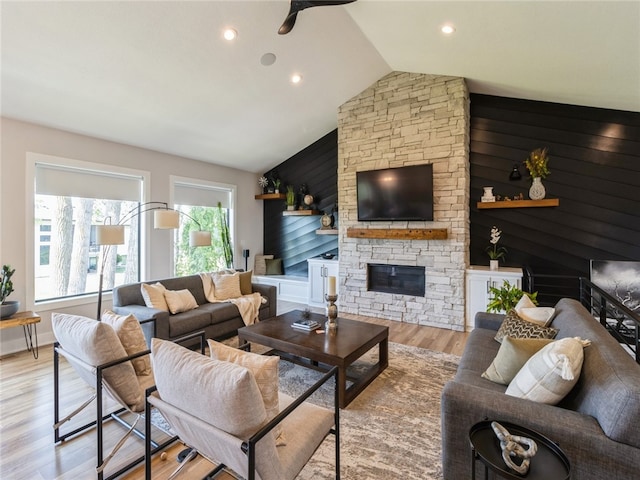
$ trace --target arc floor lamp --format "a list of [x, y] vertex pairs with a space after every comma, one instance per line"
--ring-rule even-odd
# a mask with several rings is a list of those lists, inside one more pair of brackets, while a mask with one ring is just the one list
[[211, 232], [203, 231], [200, 223], [191, 216], [181, 211], [170, 208], [166, 202], [145, 202], [128, 212], [115, 224], [111, 224], [111, 217], [105, 218], [105, 223], [96, 227], [96, 244], [106, 247], [102, 250], [102, 259], [100, 264], [97, 312], [97, 319], [101, 320], [102, 297], [103, 289], [104, 269], [109, 250], [113, 245], [121, 245], [125, 243], [124, 228], [127, 223], [134, 218], [150, 211], [154, 211], [154, 229], [178, 229], [180, 215], [184, 215], [196, 223], [198, 229], [190, 232], [189, 247], [211, 246]]

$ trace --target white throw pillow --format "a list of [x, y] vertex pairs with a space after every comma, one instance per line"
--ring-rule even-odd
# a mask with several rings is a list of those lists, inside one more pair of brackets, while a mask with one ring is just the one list
[[158, 310], [169, 311], [169, 309], [164, 296], [164, 293], [166, 289], [161, 283], [158, 282], [154, 284], [149, 284], [141, 283], [141, 293], [145, 302], [146, 306], [150, 308], [154, 308]]
[[[111, 311], [106, 311], [101, 318], [103, 322], [107, 323], [113, 327], [128, 355], [132, 355], [148, 349], [143, 331], [139, 322], [133, 314], [127, 315], [118, 315]], [[151, 362], [148, 354], [132, 360], [132, 363], [137, 375], [147, 375], [151, 374]]]
[[591, 341], [574, 338], [563, 338], [547, 345], [533, 355], [511, 381], [505, 393], [511, 396], [528, 399], [536, 402], [554, 405], [561, 401], [571, 390], [578, 380], [584, 358], [583, 348], [589, 345]]
[[193, 295], [188, 289], [174, 291], [172, 290], [165, 290], [164, 295], [169, 311], [174, 314], [191, 310], [197, 308], [198, 304]]
[[508, 385], [529, 359], [542, 348], [554, 340], [550, 339], [528, 338], [514, 338], [508, 337], [504, 337], [498, 352], [492, 363], [481, 376], [495, 383], [504, 385]]
[[[260, 390], [267, 414], [267, 421], [273, 419], [279, 412], [279, 356], [274, 356], [260, 355], [228, 346], [210, 339], [207, 340], [210, 351], [211, 358], [223, 361], [232, 362], [245, 367], [249, 369], [253, 374]], [[277, 446], [286, 445], [282, 429], [282, 425], [280, 424], [273, 429], [276, 440]]]
[[240, 278], [237, 272], [233, 274], [223, 274], [215, 273], [211, 275], [213, 280], [216, 300], [225, 300], [233, 298], [238, 298], [242, 296], [240, 288]]
[[546, 327], [550, 325], [555, 314], [555, 309], [552, 307], [537, 307], [527, 295], [524, 294], [514, 308], [520, 318], [537, 324]]

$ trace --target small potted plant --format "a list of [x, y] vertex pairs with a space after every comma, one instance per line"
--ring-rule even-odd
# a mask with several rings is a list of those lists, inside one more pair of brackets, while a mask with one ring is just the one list
[[548, 166], [549, 157], [548, 156], [548, 148], [539, 148], [532, 151], [524, 163], [529, 173], [533, 180], [532, 185], [529, 191], [529, 197], [533, 200], [542, 200], [546, 195], [546, 189], [540, 180], [547, 177], [550, 173]]
[[502, 246], [498, 247], [498, 243], [500, 240], [502, 232], [495, 226], [493, 226], [490, 233], [490, 245], [485, 249], [489, 256], [490, 260], [490, 270], [497, 270], [499, 267], [499, 260], [505, 258], [507, 252], [506, 248]]
[[280, 192], [279, 188], [281, 184], [281, 180], [278, 178], [277, 178], [273, 180], [275, 191], [274, 193], [279, 194]]
[[295, 210], [296, 208], [296, 196], [293, 185], [287, 185], [286, 200], [287, 210]]
[[12, 269], [10, 265], [4, 265], [0, 273], [0, 296], [1, 312], [0, 316], [2, 319], [9, 317], [18, 311], [20, 305], [19, 301], [7, 301], [6, 298], [14, 291], [11, 279], [12, 275], [15, 273], [15, 269]]
[[516, 286], [511, 284], [505, 279], [501, 287], [489, 287], [489, 290], [492, 295], [487, 306], [487, 312], [499, 313], [502, 312], [508, 312], [517, 305], [522, 296], [526, 294], [536, 306], [538, 304], [537, 299], [537, 292], [531, 293], [524, 292]]

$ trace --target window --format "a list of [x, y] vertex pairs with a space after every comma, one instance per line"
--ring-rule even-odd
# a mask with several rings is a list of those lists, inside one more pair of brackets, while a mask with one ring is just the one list
[[37, 155], [42, 160], [35, 163], [34, 228], [34, 298], [35, 302], [73, 297], [97, 292], [99, 281], [99, 265], [104, 264], [104, 290], [109, 290], [115, 285], [139, 281], [139, 218], [136, 217], [127, 224], [125, 230], [125, 244], [102, 248], [96, 244], [96, 225], [103, 223], [108, 216], [114, 225], [126, 214], [139, 205], [142, 200], [143, 176], [130, 173], [123, 173], [123, 169]]
[[[181, 178], [173, 178], [174, 198], [174, 208], [182, 213], [180, 227], [175, 234], [175, 275], [185, 275], [208, 271], [214, 271], [233, 267], [233, 203], [235, 192], [235, 187], [226, 185]], [[212, 247], [189, 247], [189, 232], [200, 229], [212, 232]]]

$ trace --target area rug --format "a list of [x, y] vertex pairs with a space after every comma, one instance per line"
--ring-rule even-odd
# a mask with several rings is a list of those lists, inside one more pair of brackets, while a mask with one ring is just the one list
[[[400, 479], [437, 480], [442, 478], [440, 420], [440, 394], [445, 383], [453, 378], [459, 362], [458, 356], [397, 344], [389, 343], [389, 367], [377, 378], [345, 409], [341, 409], [341, 478], [346, 480], [379, 479]], [[335, 439], [331, 436], [326, 439], [299, 476], [300, 480], [334, 479]], [[286, 362], [281, 362], [280, 381], [280, 390], [292, 396], [298, 395], [319, 376], [318, 372]], [[314, 395], [310, 401], [323, 405], [331, 405], [331, 391], [321, 391], [319, 395]]]
[[[347, 408], [340, 410], [341, 450], [341, 479], [348, 480], [393, 479], [442, 480], [440, 420], [440, 394], [445, 383], [454, 377], [459, 361], [458, 356], [389, 342], [389, 365]], [[301, 480], [327, 480], [335, 478], [335, 438], [329, 435], [297, 478]], [[282, 360], [280, 364], [280, 391], [294, 397], [298, 396], [323, 375], [314, 370]], [[331, 408], [333, 398], [332, 388], [323, 387], [310, 398], [311, 402]], [[365, 368], [377, 359], [377, 348], [375, 348], [354, 365], [352, 373]], [[162, 426], [163, 419], [153, 416], [154, 425]], [[237, 344], [234, 338], [224, 342], [232, 345]]]

